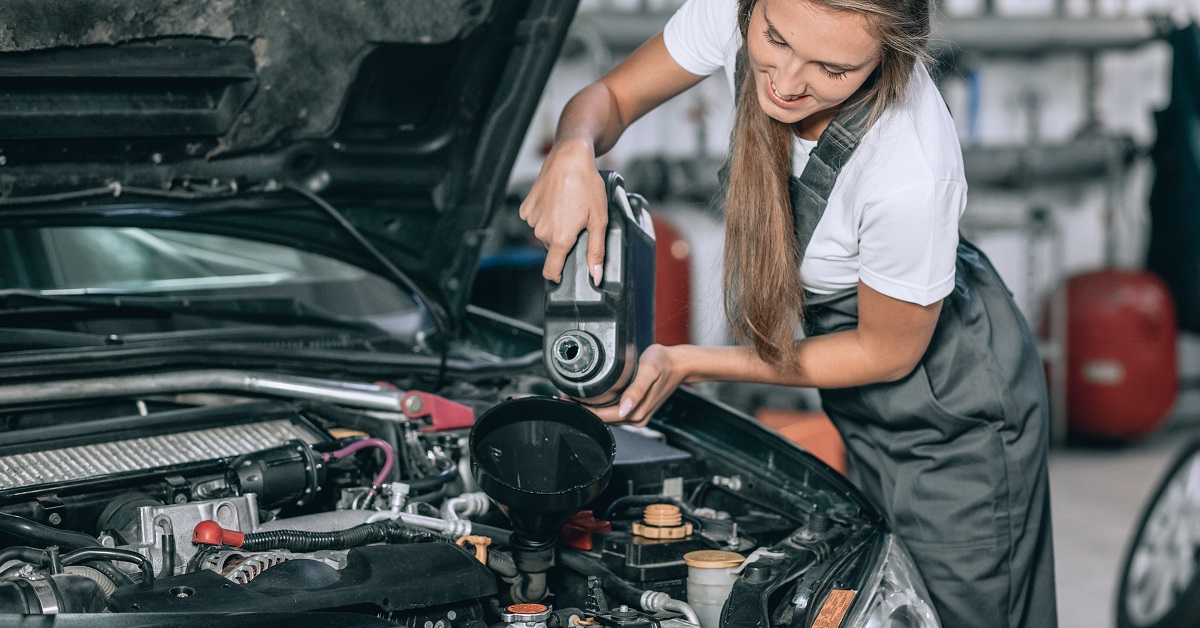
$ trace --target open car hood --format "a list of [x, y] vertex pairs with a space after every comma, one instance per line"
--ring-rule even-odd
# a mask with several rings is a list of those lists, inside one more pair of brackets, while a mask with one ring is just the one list
[[[451, 321], [461, 320], [488, 218], [502, 200], [512, 166], [577, 4], [570, 0], [220, 0], [65, 0], [58, 2], [15, 0], [0, 5], [0, 77], [5, 89], [0, 114], [0, 221], [112, 224], [205, 230], [284, 243], [371, 266], [374, 260], [347, 241], [346, 234], [317, 213], [286, 211], [263, 216], [213, 218], [212, 204], [121, 198], [124, 208], [113, 212], [114, 199], [24, 205], [19, 198], [113, 185], [170, 190], [208, 188], [251, 190], [301, 186], [331, 201], [393, 263], [414, 279]], [[238, 198], [238, 205], [254, 207], [254, 201]]]

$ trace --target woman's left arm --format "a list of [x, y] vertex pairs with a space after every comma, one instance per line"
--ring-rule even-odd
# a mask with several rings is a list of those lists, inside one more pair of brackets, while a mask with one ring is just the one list
[[940, 313], [941, 301], [925, 306], [896, 299], [878, 292], [860, 281], [858, 285], [858, 326], [854, 329], [798, 340], [794, 346], [800, 366], [799, 370], [783, 370], [760, 359], [752, 349], [744, 347], [653, 346], [642, 355], [636, 378], [624, 392], [619, 405], [595, 410], [604, 421], [644, 424], [679, 384], [706, 381], [738, 381], [821, 388], [839, 388], [899, 380], [913, 371], [928, 347]]

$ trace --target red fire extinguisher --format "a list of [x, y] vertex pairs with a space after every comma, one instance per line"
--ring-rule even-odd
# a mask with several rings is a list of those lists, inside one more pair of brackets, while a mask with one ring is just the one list
[[691, 283], [690, 276], [691, 254], [688, 242], [670, 221], [659, 216], [654, 216], [653, 220], [656, 236], [656, 272], [655, 319], [656, 342], [666, 346], [691, 343], [690, 323], [691, 307]]
[[1067, 422], [1073, 434], [1095, 437], [1127, 439], [1146, 435], [1158, 426], [1170, 411], [1178, 394], [1177, 327], [1174, 302], [1164, 282], [1151, 273], [1135, 270], [1106, 269], [1074, 276], [1067, 281]]

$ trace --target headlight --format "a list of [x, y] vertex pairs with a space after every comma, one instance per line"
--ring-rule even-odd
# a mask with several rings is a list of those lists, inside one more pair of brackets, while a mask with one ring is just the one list
[[908, 553], [893, 535], [889, 534], [884, 542], [884, 548], [877, 563], [860, 594], [847, 626], [858, 628], [936, 628], [940, 626], [921, 576]]

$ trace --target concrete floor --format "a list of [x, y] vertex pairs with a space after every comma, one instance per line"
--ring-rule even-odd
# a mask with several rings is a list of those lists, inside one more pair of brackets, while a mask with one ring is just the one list
[[1127, 545], [1151, 491], [1183, 445], [1193, 438], [1200, 438], [1200, 422], [1177, 420], [1141, 442], [1118, 448], [1072, 446], [1053, 450], [1050, 457], [1052, 512], [1054, 531], [1059, 624], [1060, 628], [1104, 628], [1114, 626], [1116, 588]]

